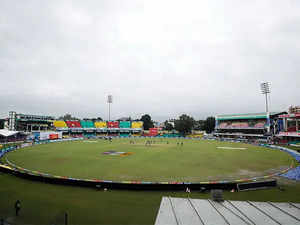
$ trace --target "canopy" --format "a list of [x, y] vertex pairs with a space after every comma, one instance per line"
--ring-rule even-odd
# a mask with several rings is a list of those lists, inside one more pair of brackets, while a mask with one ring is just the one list
[[[246, 120], [253, 119], [266, 119], [268, 118], [268, 114], [265, 112], [261, 113], [256, 113], [238, 114], [220, 115], [218, 115], [216, 116], [216, 120], [235, 120], [248, 119]], [[287, 114], [284, 112], [270, 112], [269, 115], [272, 116], [283, 114]]]
[[20, 132], [16, 131], [11, 131], [4, 129], [0, 129], [0, 136], [4, 136], [7, 137], [15, 135], [16, 134]]

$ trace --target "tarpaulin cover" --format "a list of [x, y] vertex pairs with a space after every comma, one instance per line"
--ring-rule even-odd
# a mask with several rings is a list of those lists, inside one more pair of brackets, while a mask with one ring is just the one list
[[[281, 175], [281, 176], [291, 179], [296, 180], [300, 180], [300, 166], [297, 167], [293, 169], [291, 169], [286, 173]], [[300, 154], [290, 150], [286, 150], [282, 149], [281, 150], [285, 151], [291, 155], [292, 157], [296, 159], [296, 161], [300, 163]]]

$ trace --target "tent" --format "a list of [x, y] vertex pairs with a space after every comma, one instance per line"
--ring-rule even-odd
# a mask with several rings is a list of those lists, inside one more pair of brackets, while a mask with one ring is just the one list
[[10, 131], [6, 129], [0, 129], [0, 136], [8, 137], [11, 136], [15, 135], [19, 133], [19, 131]]

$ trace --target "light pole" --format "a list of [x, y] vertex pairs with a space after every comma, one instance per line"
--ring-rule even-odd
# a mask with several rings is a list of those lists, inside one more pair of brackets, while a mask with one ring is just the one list
[[269, 112], [268, 105], [268, 95], [270, 92], [270, 87], [268, 82], [264, 82], [262, 83], [261, 84], [261, 90], [262, 94], [266, 95], [265, 96], [266, 102], [266, 110], [267, 114]]
[[269, 134], [270, 131], [270, 119], [269, 115], [268, 100], [268, 94], [270, 93], [270, 89], [269, 82], [265, 82], [261, 83], [261, 93], [265, 95], [266, 105], [267, 122], [267, 130]]
[[107, 101], [108, 105], [108, 109], [109, 119], [110, 122], [110, 104], [111, 104], [113, 100], [112, 99], [112, 95], [108, 95]]

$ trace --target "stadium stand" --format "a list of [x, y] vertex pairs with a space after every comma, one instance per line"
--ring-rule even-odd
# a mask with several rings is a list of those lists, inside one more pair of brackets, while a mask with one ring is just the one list
[[104, 121], [98, 121], [94, 123], [95, 127], [98, 128], [107, 128], [107, 123]]
[[248, 120], [250, 121], [239, 121], [221, 122], [218, 127], [220, 129], [244, 129], [263, 128], [261, 129], [265, 128], [266, 122], [267, 121], [261, 120], [256, 120], [258, 121], [252, 120]]
[[283, 141], [287, 142], [300, 141], [300, 106], [294, 107], [291, 106], [289, 109], [289, 113], [285, 115], [280, 115], [277, 127], [279, 127], [278, 131], [279, 131], [276, 136], [281, 139], [281, 143]]
[[277, 121], [279, 116], [287, 113], [285, 112], [271, 112], [269, 113], [257, 113], [241, 114], [219, 115], [216, 116], [216, 125], [214, 135], [223, 138], [238, 138], [243, 137], [241, 138], [254, 139], [261, 138], [265, 139], [272, 134], [276, 133], [278, 129]]
[[129, 129], [131, 128], [131, 122], [129, 121], [120, 121], [119, 126], [120, 128], [124, 128]]
[[70, 128], [81, 128], [81, 125], [79, 121], [66, 121], [67, 126]]
[[84, 137], [89, 138], [94, 138], [96, 137], [95, 130], [96, 129], [94, 125], [93, 121], [86, 120], [82, 120], [81, 119], [80, 124], [83, 130], [84, 136]]
[[11, 131], [4, 129], [0, 129], [0, 143], [10, 142], [23, 141], [26, 139], [26, 135], [23, 134], [23, 133], [16, 131]]
[[130, 136], [131, 124], [131, 122], [129, 121], [121, 121], [119, 122], [120, 132], [120, 137], [126, 137]]
[[119, 128], [119, 122], [117, 121], [110, 121], [108, 122], [107, 123], [107, 127], [110, 128]]
[[287, 132], [296, 132], [297, 130], [296, 126], [291, 126], [293, 127], [288, 127], [287, 130]]
[[81, 120], [80, 123], [82, 128], [95, 128], [93, 121]]
[[67, 124], [64, 122], [66, 121], [56, 120], [53, 122], [54, 127], [59, 128], [68, 128]]
[[131, 127], [131, 128], [138, 129], [142, 129], [143, 127], [143, 122], [139, 121], [137, 122], [132, 122]]
[[253, 127], [256, 128], [264, 128], [266, 126], [266, 122], [264, 121], [257, 121], [254, 125]]

